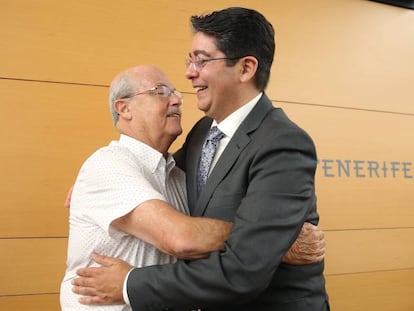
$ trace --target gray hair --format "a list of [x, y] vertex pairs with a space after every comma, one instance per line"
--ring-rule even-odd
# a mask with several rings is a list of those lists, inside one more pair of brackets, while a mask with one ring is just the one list
[[136, 82], [127, 74], [121, 74], [113, 80], [110, 86], [109, 93], [109, 104], [110, 110], [112, 117], [113, 123], [115, 126], [118, 122], [119, 116], [115, 109], [114, 105], [116, 100], [127, 97], [133, 94], [135, 90], [136, 86]]

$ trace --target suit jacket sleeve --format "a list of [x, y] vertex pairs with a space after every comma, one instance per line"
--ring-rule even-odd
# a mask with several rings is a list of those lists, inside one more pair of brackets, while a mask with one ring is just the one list
[[[127, 283], [129, 299], [134, 310], [190, 310], [199, 306], [206, 307], [229, 303], [242, 303], [254, 299], [267, 288], [285, 253], [296, 238], [304, 221], [309, 218], [311, 211], [315, 206], [314, 177], [316, 166], [316, 152], [312, 141], [306, 133], [291, 123], [283, 121], [276, 121], [279, 126], [274, 126], [275, 120], [267, 116], [259, 130], [242, 135], [249, 136], [250, 141], [240, 154], [224, 179], [219, 183], [207, 208], [213, 218], [215, 209], [225, 208], [234, 209], [234, 225], [224, 250], [212, 253], [208, 258], [194, 261], [180, 260], [173, 264], [134, 269], [129, 276]], [[225, 157], [228, 146], [221, 157]]]

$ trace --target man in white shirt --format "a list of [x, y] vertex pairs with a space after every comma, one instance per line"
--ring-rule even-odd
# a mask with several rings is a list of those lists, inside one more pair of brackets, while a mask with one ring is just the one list
[[[94, 307], [79, 304], [77, 295], [72, 292], [71, 280], [76, 276], [76, 269], [93, 265], [89, 254], [94, 252], [120, 258], [137, 267], [175, 262], [176, 258], [198, 258], [221, 247], [231, 225], [226, 222], [204, 218], [191, 218], [184, 215], [188, 213], [184, 172], [175, 166], [175, 162], [168, 150], [171, 144], [182, 131], [181, 124], [181, 110], [182, 98], [180, 93], [174, 89], [166, 76], [154, 66], [145, 65], [131, 68], [118, 75], [111, 84], [110, 93], [110, 106], [115, 126], [120, 133], [120, 139], [98, 150], [88, 158], [82, 166], [73, 189], [70, 212], [70, 229], [68, 247], [67, 269], [61, 288], [61, 302], [62, 310], [88, 310]], [[118, 305], [116, 306], [102, 306], [106, 310], [130, 310], [130, 306]], [[207, 229], [214, 224], [215, 229], [202, 234], [203, 228]], [[156, 200], [159, 204], [157, 210], [152, 209], [152, 205]], [[170, 208], [167, 202], [178, 209]]]

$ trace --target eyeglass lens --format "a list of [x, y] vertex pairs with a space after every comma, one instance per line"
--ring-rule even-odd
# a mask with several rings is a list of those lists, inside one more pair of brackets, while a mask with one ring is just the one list
[[159, 85], [155, 87], [155, 94], [156, 94], [162, 97], [168, 97], [174, 94], [177, 96], [181, 99], [182, 99], [182, 94], [178, 90], [172, 89], [165, 85]]

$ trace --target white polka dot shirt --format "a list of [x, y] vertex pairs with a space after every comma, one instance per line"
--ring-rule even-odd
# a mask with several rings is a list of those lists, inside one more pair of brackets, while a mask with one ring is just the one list
[[61, 287], [60, 297], [62, 310], [132, 310], [129, 306], [124, 305], [112, 306], [85, 306], [78, 303], [79, 296], [72, 292], [71, 279], [75, 278], [77, 268], [95, 265], [90, 261], [90, 254], [94, 251], [100, 254], [116, 257], [124, 260], [137, 267], [175, 262], [175, 258], [161, 252], [153, 246], [125, 233], [118, 231], [110, 226], [112, 221], [128, 213], [145, 201], [153, 199], [165, 200], [182, 212], [188, 214], [184, 172], [175, 166], [175, 162], [170, 154], [166, 161], [162, 154], [141, 142], [122, 134], [120, 140], [111, 142], [108, 146], [101, 148], [89, 157], [82, 166], [74, 186], [71, 201], [69, 224], [69, 234], [67, 260], [67, 269]]

